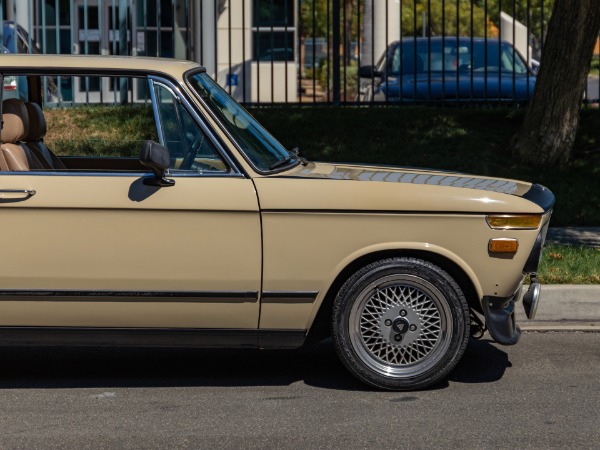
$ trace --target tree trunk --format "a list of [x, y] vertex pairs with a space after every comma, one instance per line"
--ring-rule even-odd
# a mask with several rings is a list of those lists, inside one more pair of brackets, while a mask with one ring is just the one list
[[573, 147], [579, 120], [579, 112], [582, 95], [586, 84], [595, 42], [600, 30], [600, 0], [556, 0], [543, 49], [541, 64], [532, 101], [526, 113], [522, 129], [513, 142], [513, 157], [521, 162], [537, 166], [553, 166], [563, 164], [569, 161]]

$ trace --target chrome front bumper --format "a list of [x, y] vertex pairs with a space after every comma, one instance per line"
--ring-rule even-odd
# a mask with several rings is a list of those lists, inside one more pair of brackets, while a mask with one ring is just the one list
[[539, 299], [541, 291], [541, 286], [537, 279], [536, 275], [531, 275], [531, 283], [528, 290], [524, 296], [522, 301], [525, 311], [527, 318], [531, 320], [535, 318], [536, 313]]

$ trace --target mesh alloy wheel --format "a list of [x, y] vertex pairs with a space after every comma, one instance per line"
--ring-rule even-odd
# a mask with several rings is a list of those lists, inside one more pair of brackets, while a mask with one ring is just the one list
[[469, 307], [462, 290], [453, 278], [438, 266], [422, 259], [407, 257], [397, 257], [376, 261], [361, 268], [346, 280], [336, 296], [332, 310], [333, 341], [336, 352], [347, 369], [360, 380], [374, 387], [392, 390], [409, 390], [425, 388], [446, 377], [462, 357], [469, 339]]
[[443, 295], [430, 283], [417, 277], [406, 275], [391, 275], [371, 284], [359, 294], [350, 314], [350, 337], [360, 359], [375, 371], [384, 375], [413, 375], [424, 371], [435, 364], [445, 353], [449, 344], [448, 336], [452, 333], [452, 319], [447, 303], [443, 301]]

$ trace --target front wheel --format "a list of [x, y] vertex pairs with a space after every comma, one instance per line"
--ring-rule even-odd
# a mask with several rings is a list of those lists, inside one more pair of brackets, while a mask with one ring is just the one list
[[469, 335], [469, 310], [465, 297], [457, 283], [441, 268], [423, 260], [412, 258], [391, 258], [373, 263], [361, 269], [346, 281], [336, 298], [333, 311], [333, 337], [335, 348], [344, 365], [359, 379], [375, 387], [392, 390], [408, 390], [426, 387], [445, 377], [457, 364], [465, 350]]

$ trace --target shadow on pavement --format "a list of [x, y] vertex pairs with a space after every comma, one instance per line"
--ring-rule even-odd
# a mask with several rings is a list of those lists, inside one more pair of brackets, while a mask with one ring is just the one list
[[457, 367], [450, 375], [449, 380], [453, 382], [464, 383], [488, 383], [500, 380], [504, 374], [506, 369], [512, 366], [508, 358], [508, 354], [502, 350], [491, 340], [487, 339], [477, 340], [471, 339], [464, 355]]
[[[37, 389], [117, 387], [262, 386], [284, 386], [301, 381], [311, 386], [328, 389], [360, 391], [369, 389], [349, 374], [338, 359], [330, 340], [317, 345], [300, 350], [277, 351], [120, 348], [64, 348], [18, 347], [0, 348], [0, 389]], [[471, 341], [463, 358], [450, 377], [450, 381], [464, 383], [480, 383], [496, 381], [501, 378], [506, 367], [510, 367], [506, 353], [498, 349], [488, 341]], [[432, 389], [439, 389], [449, 386], [446, 380]]]
[[330, 343], [323, 343], [316, 346], [297, 350], [280, 350], [264, 351], [249, 349], [176, 349], [125, 348], [9, 347], [0, 348], [0, 389], [27, 388], [137, 387], [235, 386], [286, 386], [298, 381], [333, 389], [362, 389], [362, 384], [348, 374], [337, 358]]

